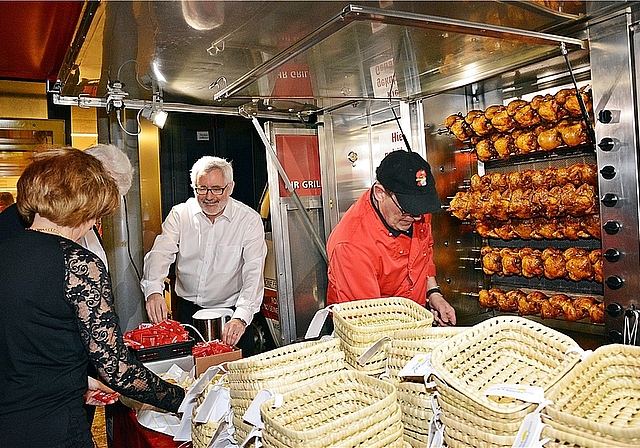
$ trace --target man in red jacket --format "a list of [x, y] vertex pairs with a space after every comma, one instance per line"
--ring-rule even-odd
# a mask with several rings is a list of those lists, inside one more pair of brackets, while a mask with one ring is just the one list
[[405, 297], [431, 309], [438, 325], [456, 325], [455, 311], [440, 292], [436, 278], [436, 268], [433, 262], [433, 238], [431, 230], [431, 213], [439, 211], [441, 206], [429, 164], [417, 153], [400, 150], [389, 153], [382, 161], [376, 171], [377, 181], [352, 205], [332, 232], [326, 245], [329, 259], [327, 304], [363, 299], [387, 297]]

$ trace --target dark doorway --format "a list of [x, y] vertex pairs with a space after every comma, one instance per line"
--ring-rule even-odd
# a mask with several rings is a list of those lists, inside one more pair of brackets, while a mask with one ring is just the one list
[[163, 220], [173, 205], [183, 202], [193, 195], [190, 185], [190, 169], [195, 161], [205, 155], [219, 156], [231, 161], [234, 168], [235, 189], [232, 197], [257, 210], [267, 181], [265, 148], [250, 120], [238, 116], [206, 115], [171, 112], [166, 125], [160, 133], [160, 174]]

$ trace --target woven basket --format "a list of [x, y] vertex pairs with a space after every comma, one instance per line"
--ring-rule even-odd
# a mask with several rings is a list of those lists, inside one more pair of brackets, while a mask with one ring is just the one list
[[431, 356], [431, 363], [438, 376], [449, 386], [463, 395], [478, 416], [486, 415], [487, 410], [500, 418], [509, 418], [514, 414], [530, 408], [531, 404], [517, 400], [488, 397], [483, 393], [492, 385], [511, 384], [537, 386], [546, 391], [568, 372], [579, 361], [581, 349], [571, 338], [557, 331], [532, 321], [516, 316], [511, 317], [496, 317], [480, 323], [442, 343], [433, 350]]
[[423, 433], [413, 431], [405, 427], [404, 429], [403, 436], [404, 441], [413, 448], [423, 448], [427, 446], [428, 440], [428, 435], [422, 434]]
[[197, 423], [194, 420], [199, 408], [212, 388], [217, 384], [221, 376], [220, 374], [213, 378], [205, 388], [205, 390], [196, 398], [196, 404], [193, 408], [192, 411], [191, 432], [193, 448], [206, 448], [218, 428], [220, 422]]
[[[192, 418], [191, 425], [191, 435], [193, 448], [206, 448], [214, 435], [220, 423], [220, 422], [197, 423]], [[204, 400], [205, 396], [209, 392], [210, 388], [208, 385], [204, 393], [197, 398], [196, 403], [192, 411], [192, 417], [195, 418], [198, 409]]]
[[550, 425], [562, 424], [587, 437], [595, 436], [612, 444], [628, 444], [640, 446], [640, 347], [616, 344], [612, 344], [601, 347], [579, 364], [553, 387], [549, 392], [547, 398], [553, 402], [546, 411], [551, 418]]
[[335, 333], [346, 343], [355, 347], [367, 348], [383, 336], [391, 336], [395, 330], [414, 329], [418, 327], [430, 327], [433, 322], [433, 316], [431, 312], [409, 299], [398, 297], [360, 300], [335, 305], [332, 309]]
[[342, 348], [346, 356], [346, 362], [354, 369], [364, 371], [370, 374], [376, 374], [384, 372], [387, 357], [386, 353], [378, 353], [363, 366], [359, 365], [357, 361], [358, 357], [375, 342], [383, 337], [392, 337], [394, 331], [407, 329], [428, 328], [433, 324], [433, 313], [409, 299], [398, 297], [360, 300], [335, 305], [332, 309], [335, 336], [342, 341]]
[[278, 408], [272, 408], [274, 401], [273, 397], [261, 405], [261, 413], [265, 428], [263, 432], [263, 440], [265, 447], [291, 448], [296, 447], [401, 447], [405, 446], [402, 436], [403, 430], [396, 388], [390, 383], [370, 377], [361, 372], [347, 370], [326, 376], [289, 392], [283, 394], [283, 404]]
[[[244, 441], [249, 434], [252, 428], [252, 426], [244, 421], [242, 417], [247, 410], [245, 407], [244, 409], [236, 407], [234, 410], [234, 415], [232, 420], [235, 430], [234, 437], [239, 445]], [[239, 414], [235, 414], [236, 411]], [[232, 406], [233, 409], [233, 403]]]
[[593, 445], [587, 440], [582, 437], [576, 437], [572, 434], [568, 434], [554, 428], [548, 426], [543, 429], [543, 431], [540, 438], [549, 438], [550, 440], [545, 444], [545, 448], [604, 448], [610, 446], [607, 444], [599, 444]]
[[518, 431], [524, 417], [529, 413], [534, 411], [537, 405], [531, 404], [524, 408], [509, 414], [494, 412], [490, 410], [481, 410], [476, 404], [471, 401], [463, 394], [452, 388], [436, 377], [435, 380], [436, 388], [439, 393], [437, 397], [437, 401], [440, 407], [451, 415], [456, 415], [460, 418], [474, 423], [472, 416], [478, 419], [478, 423], [483, 431], [494, 432], [498, 435], [510, 434], [515, 435]]
[[457, 417], [442, 413], [440, 418], [445, 427], [445, 432], [451, 429], [467, 434], [467, 440], [474, 440], [474, 444], [481, 444], [485, 443], [492, 446], [510, 448], [516, 439], [516, 435], [496, 435], [496, 434], [484, 431], [479, 427]]
[[399, 330], [393, 332], [391, 346], [388, 353], [388, 363], [389, 373], [392, 378], [396, 378], [400, 370], [418, 353], [430, 353], [436, 347], [452, 337], [468, 329], [464, 327], [429, 327], [420, 329]]
[[246, 438], [251, 430], [251, 425], [243, 421], [243, 416], [260, 389], [268, 389], [278, 393], [284, 393], [321, 377], [345, 369], [344, 354], [340, 349], [340, 341], [336, 338], [317, 341], [309, 341], [292, 344], [261, 354], [228, 363], [227, 366], [228, 372], [226, 377], [230, 388], [231, 406], [234, 412], [233, 422], [236, 430], [236, 440], [239, 444]]
[[417, 353], [429, 353], [437, 346], [453, 336], [465, 330], [463, 327], [429, 327], [416, 329], [394, 331], [388, 357], [388, 366], [390, 379], [396, 386], [398, 390], [398, 398], [401, 406], [403, 423], [405, 430], [405, 440], [414, 445], [424, 446], [428, 440], [429, 426], [433, 415], [432, 406], [432, 398], [436, 388], [427, 388], [423, 381], [415, 382], [410, 379], [397, 377], [399, 372]]
[[633, 443], [624, 443], [610, 440], [599, 435], [591, 433], [587, 431], [564, 425], [542, 415], [542, 420], [546, 425], [542, 433], [541, 438], [549, 437], [551, 440], [545, 447], [570, 446], [585, 448], [600, 448], [604, 447], [627, 448], [636, 448], [640, 445], [637, 442]]
[[398, 398], [401, 408], [404, 427], [423, 434], [428, 434], [429, 424], [433, 414], [431, 403], [434, 389], [427, 389], [423, 383], [401, 382], [397, 384], [398, 394]]
[[476, 437], [463, 430], [459, 430], [450, 426], [445, 428], [444, 436], [445, 446], [448, 448], [505, 448], [505, 446], [487, 442]]
[[364, 363], [359, 363], [358, 359], [363, 353], [367, 351], [367, 348], [357, 347], [348, 345], [343, 342], [341, 345], [345, 358], [345, 363], [349, 368], [373, 375], [379, 374], [384, 372], [387, 361], [389, 344], [386, 345], [385, 348], [379, 351]]
[[340, 349], [340, 341], [336, 339], [327, 339], [318, 341], [309, 341], [292, 344], [261, 354], [228, 363], [227, 367], [228, 371], [227, 378], [231, 389], [248, 390], [257, 392], [262, 389], [268, 388], [281, 393], [294, 388], [300, 383], [344, 368], [344, 354]]

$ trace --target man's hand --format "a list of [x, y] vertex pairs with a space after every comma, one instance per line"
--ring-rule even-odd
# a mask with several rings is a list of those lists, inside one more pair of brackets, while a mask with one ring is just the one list
[[84, 395], [85, 403], [94, 406], [102, 406], [115, 403], [118, 400], [119, 394], [108, 387], [99, 381], [91, 377], [88, 377], [88, 387], [87, 391]]
[[439, 326], [452, 326], [456, 325], [456, 314], [454, 309], [440, 293], [432, 293], [429, 298], [429, 305], [434, 316], [435, 321], [437, 322]]
[[238, 342], [245, 331], [246, 327], [245, 323], [241, 319], [234, 318], [225, 324], [222, 335], [222, 342], [228, 345], [235, 346]]
[[152, 293], [147, 299], [146, 304], [146, 308], [147, 314], [151, 323], [156, 324], [162, 322], [168, 318], [168, 310], [165, 299], [163, 295], [159, 293]]

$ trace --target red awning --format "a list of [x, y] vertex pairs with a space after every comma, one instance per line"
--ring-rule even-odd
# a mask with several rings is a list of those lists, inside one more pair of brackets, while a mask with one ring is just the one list
[[27, 80], [36, 81], [55, 80], [74, 35], [84, 5], [84, 1], [0, 1], [0, 79]]

